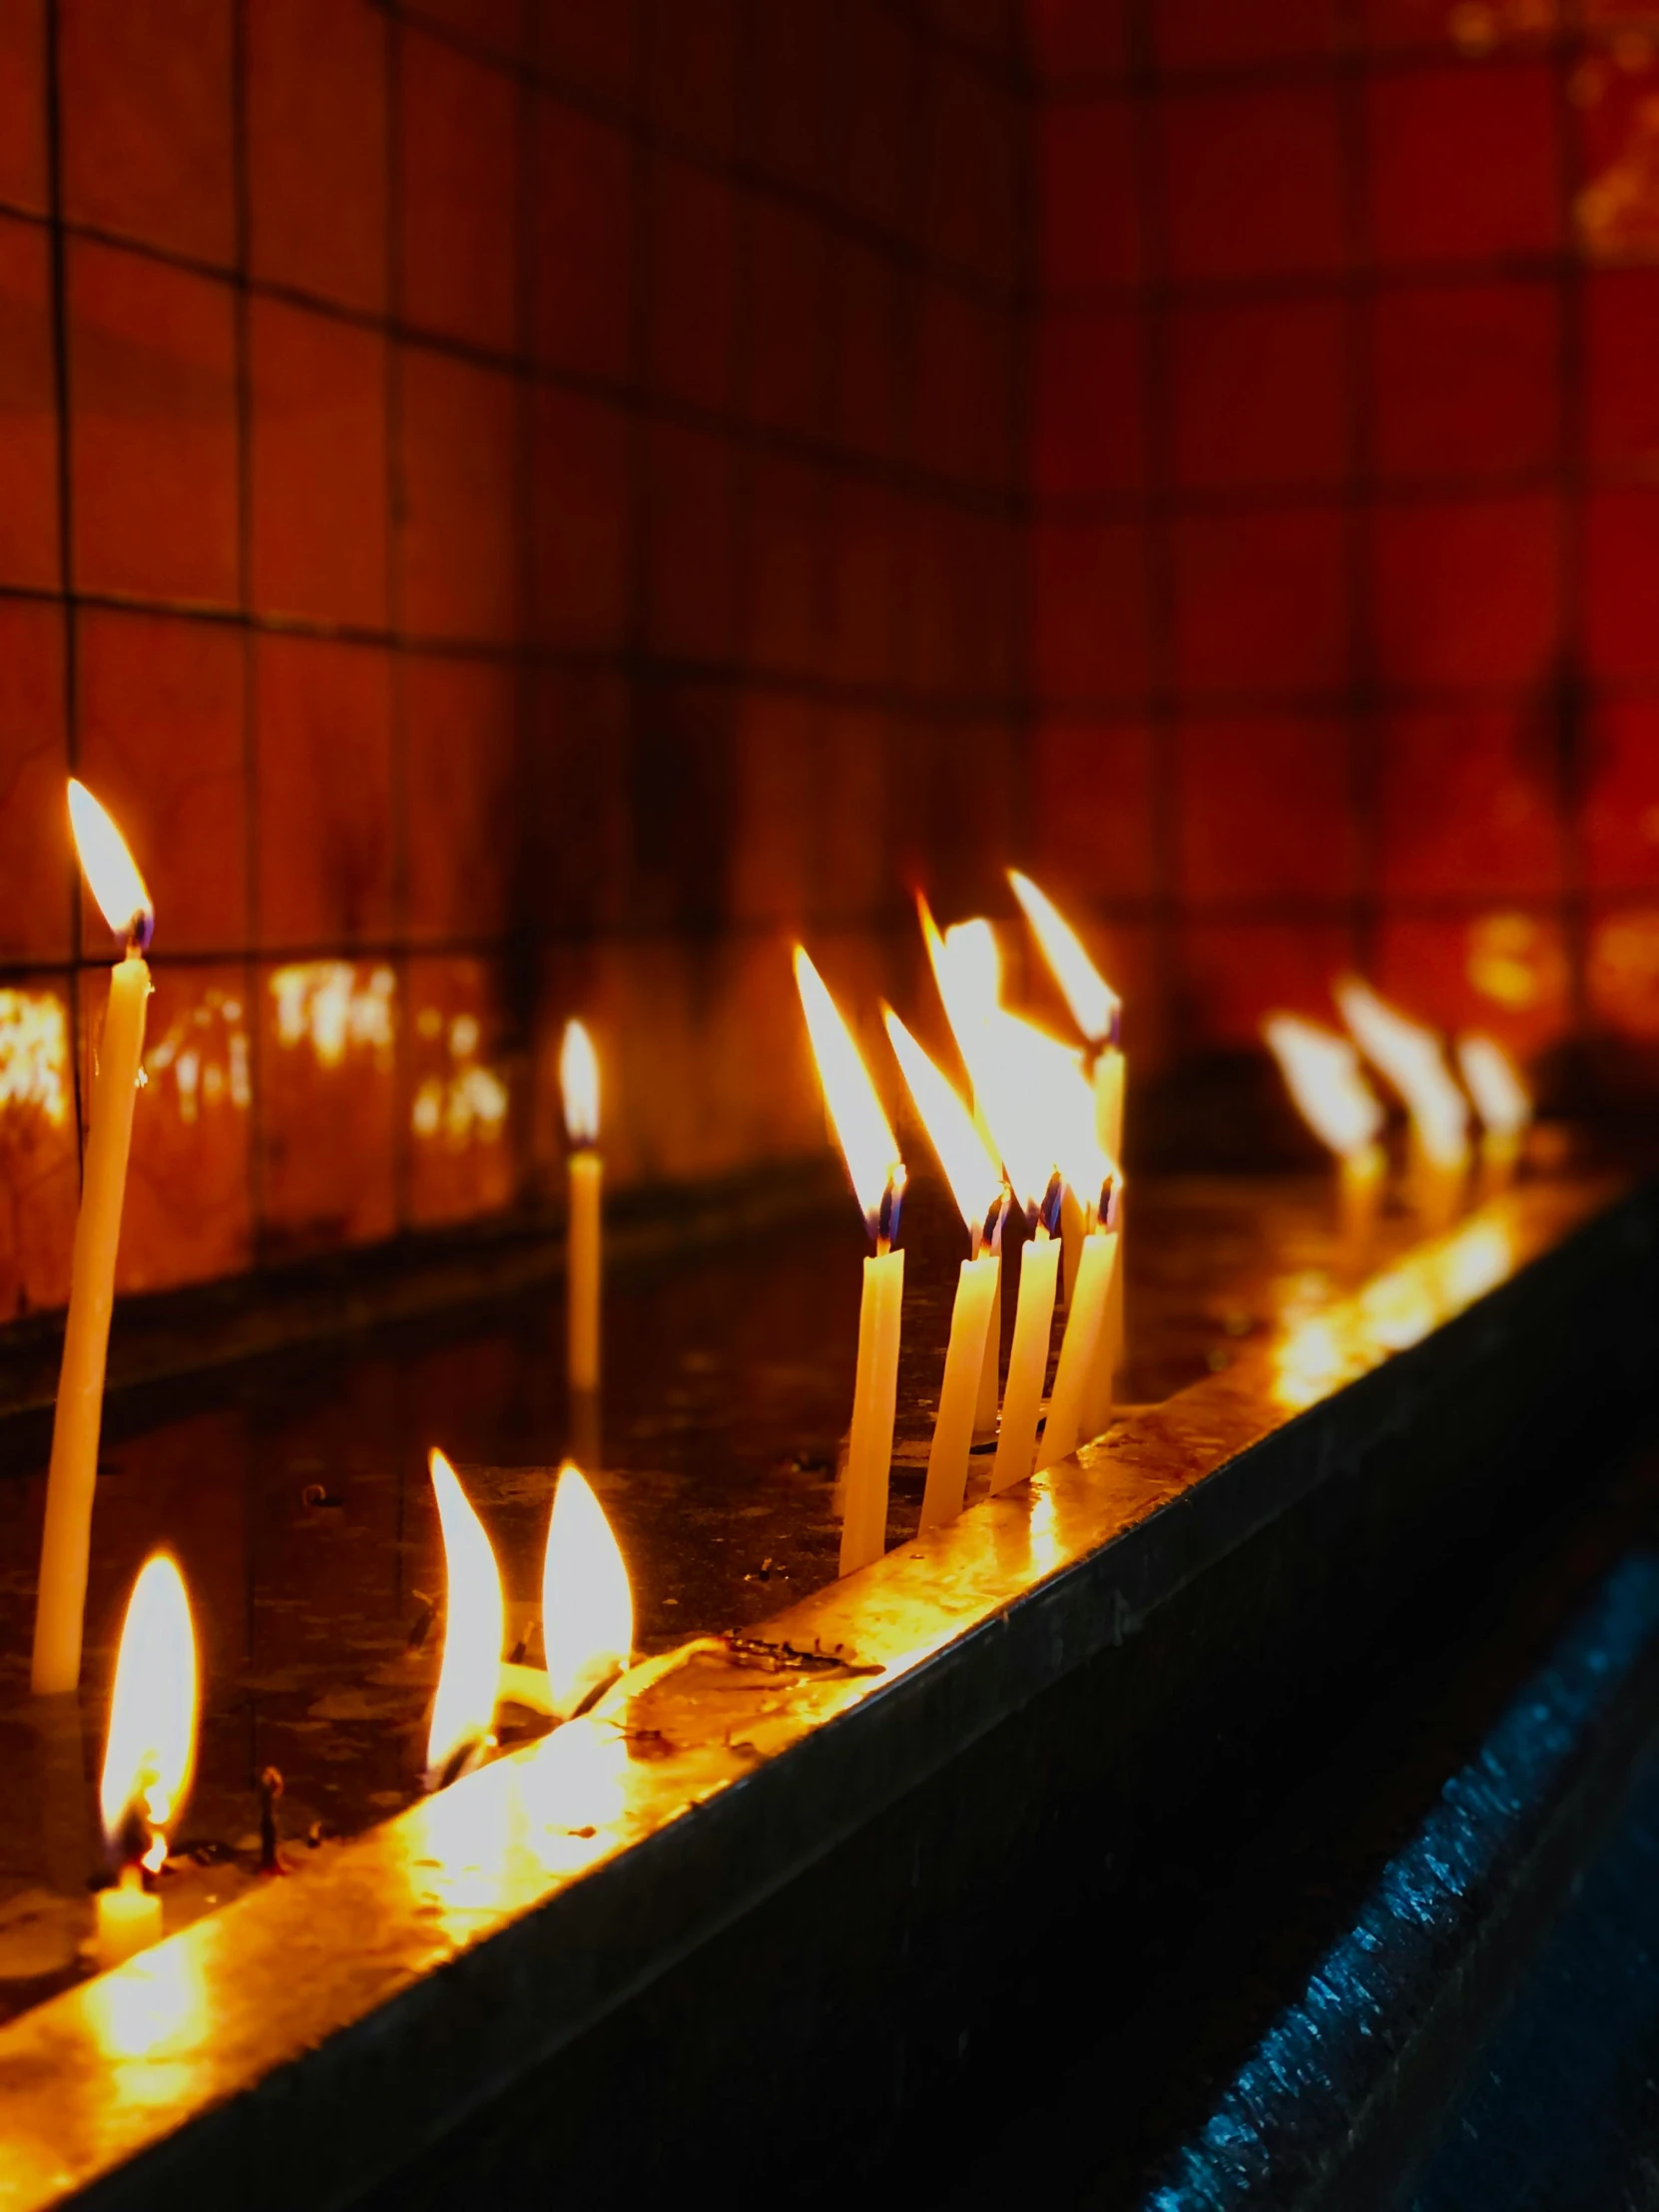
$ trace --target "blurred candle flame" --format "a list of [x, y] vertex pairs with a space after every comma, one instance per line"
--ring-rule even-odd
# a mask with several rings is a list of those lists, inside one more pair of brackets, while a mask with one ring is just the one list
[[1437, 1167], [1455, 1168], [1466, 1162], [1468, 1105], [1445, 1065], [1439, 1038], [1432, 1031], [1408, 1020], [1357, 977], [1348, 977], [1336, 984], [1335, 993], [1343, 1016], [1364, 1054], [1377, 1066], [1405, 1102], [1425, 1157]]
[[167, 1857], [166, 1827], [174, 1820], [190, 1784], [194, 1764], [198, 1698], [196, 1645], [188, 1598], [180, 1571], [173, 1558], [158, 1552], [146, 1562], [134, 1585], [121, 1636], [100, 1793], [103, 1827], [112, 1856], [127, 1849], [129, 1824], [136, 1815], [150, 1833], [141, 1863], [151, 1873], [159, 1872]]
[[1532, 1120], [1531, 1099], [1513, 1064], [1495, 1041], [1482, 1033], [1464, 1033], [1457, 1042], [1458, 1067], [1483, 1129], [1500, 1140], [1518, 1138]]
[[68, 784], [68, 803], [73, 834], [82, 871], [95, 900], [112, 930], [123, 938], [147, 945], [155, 914], [147, 886], [118, 828], [106, 810], [83, 785], [71, 778]]
[[1277, 1060], [1297, 1108], [1319, 1139], [1341, 1159], [1359, 1159], [1375, 1141], [1384, 1122], [1384, 1111], [1365, 1078], [1358, 1051], [1352, 1041], [1316, 1023], [1290, 1014], [1275, 1014], [1264, 1023], [1262, 1036]]
[[970, 1114], [948, 1082], [890, 1007], [882, 1009], [885, 1025], [918, 1114], [943, 1170], [965, 1224], [977, 1234], [1002, 1190], [1001, 1164], [986, 1146]]
[[563, 1107], [568, 1139], [574, 1145], [596, 1144], [599, 1133], [599, 1068], [592, 1041], [583, 1023], [574, 1019], [568, 1021], [562, 1036], [559, 1065]]
[[613, 1530], [589, 1483], [575, 1464], [567, 1461], [559, 1474], [545, 1553], [542, 1592], [543, 1641], [554, 1714], [566, 1717], [580, 1707], [591, 1694], [630, 1666], [635, 1614], [628, 1572]]
[[934, 976], [954, 1037], [973, 1084], [976, 1108], [988, 1127], [1009, 1178], [1026, 1209], [1040, 1203], [1059, 1161], [1053, 1126], [1052, 1095], [1056, 1072], [1063, 1061], [1076, 1071], [1081, 1056], [998, 1006], [999, 968], [989, 923], [977, 919], [940, 934], [925, 898], [918, 894], [918, 915]]
[[1117, 1039], [1122, 1003], [1092, 962], [1076, 932], [1037, 885], [1019, 871], [1010, 869], [1008, 877], [1080, 1030], [1096, 1052]]
[[903, 1191], [904, 1170], [890, 1126], [850, 1034], [804, 946], [796, 945], [794, 957], [796, 979], [830, 1116], [872, 1238], [879, 1240], [884, 1202]]
[[474, 1749], [491, 1743], [504, 1634], [504, 1604], [498, 1568], [487, 1536], [443, 1453], [435, 1447], [428, 1455], [444, 1546], [446, 1591], [443, 1653], [428, 1738], [427, 1786], [436, 1789], [462, 1769]]

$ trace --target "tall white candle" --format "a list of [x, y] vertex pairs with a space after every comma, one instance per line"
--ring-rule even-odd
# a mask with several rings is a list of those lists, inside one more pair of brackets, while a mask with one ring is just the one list
[[[1126, 1065], [1119, 1043], [1122, 1003], [1095, 965], [1076, 932], [1037, 884], [1016, 870], [1009, 870], [1009, 880], [1092, 1054], [1096, 1142], [1100, 1151], [1115, 1165], [1123, 1160], [1123, 1117]], [[1124, 1307], [1124, 1269], [1121, 1252], [1109, 1288], [1103, 1343], [1108, 1346], [1113, 1372], [1122, 1366], [1125, 1344]]]
[[843, 1576], [879, 1558], [884, 1551], [892, 1442], [895, 1415], [904, 1254], [889, 1250], [864, 1260], [854, 1396], [844, 1490], [845, 1505], [838, 1570]]
[[900, 1343], [903, 1275], [902, 1255], [895, 1249], [906, 1174], [886, 1117], [847, 1028], [804, 947], [797, 945], [794, 957], [796, 978], [828, 1108], [876, 1252], [864, 1262], [852, 1419], [843, 1491], [844, 1514], [839, 1572], [846, 1574], [882, 1555], [884, 1543]]
[[998, 1440], [989, 1486], [993, 1495], [1028, 1478], [1033, 1470], [1037, 1438], [1036, 1429], [1047, 1366], [1061, 1246], [1040, 1223], [1035, 1237], [1023, 1247], [1014, 1328]]
[[993, 1438], [997, 1428], [1000, 1393], [1000, 1364], [1002, 1293], [1001, 1250], [997, 1254], [997, 1270], [992, 1290], [973, 1430], [975, 1442]]
[[[961, 1265], [919, 1523], [924, 1527], [953, 1518], [961, 1510], [973, 1431], [982, 1409], [987, 1361], [1000, 1281], [1000, 1240], [1008, 1202], [999, 1162], [975, 1118], [890, 1008], [885, 1008], [884, 1022], [911, 1094], [971, 1237], [970, 1257]], [[995, 1424], [996, 1353], [990, 1350], [990, 1426]]]
[[90, 888], [111, 927], [127, 944], [126, 956], [112, 969], [103, 1030], [98, 1040], [69, 1305], [50, 1461], [31, 1677], [35, 1695], [73, 1693], [79, 1680], [90, 1542], [108, 1342], [128, 1158], [151, 983], [143, 952], [149, 940], [154, 914], [147, 889], [112, 820], [81, 785], [70, 782], [70, 814], [80, 859]]
[[567, 1260], [567, 1376], [572, 1392], [591, 1393], [599, 1388], [601, 1357], [601, 1218], [602, 1162], [597, 1147], [599, 1128], [599, 1071], [594, 1047], [581, 1021], [568, 1022], [561, 1043], [560, 1075], [567, 1134], [571, 1147], [568, 1168]]
[[1108, 1311], [1108, 1296], [1118, 1257], [1118, 1233], [1098, 1230], [1084, 1239], [1075, 1293], [1070, 1306], [1048, 1413], [1036, 1461], [1037, 1472], [1070, 1455], [1086, 1435], [1082, 1420], [1101, 1355], [1101, 1339]]

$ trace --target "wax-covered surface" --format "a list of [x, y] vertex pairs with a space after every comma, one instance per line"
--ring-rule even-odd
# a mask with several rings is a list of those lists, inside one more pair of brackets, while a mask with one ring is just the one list
[[[442, 1563], [425, 1453], [441, 1444], [489, 1529], [502, 1569], [511, 1637], [535, 1617], [554, 1466], [570, 1441], [559, 1290], [527, 1294], [506, 1316], [431, 1325], [363, 1348], [319, 1350], [113, 1401], [96, 1512], [81, 1738], [63, 1715], [48, 1730], [25, 1696], [42, 1474], [25, 1466], [0, 1493], [0, 2013], [74, 1979], [87, 1877], [102, 1864], [91, 1812], [119, 1625], [134, 1574], [152, 1547], [171, 1545], [183, 1565], [197, 1618], [205, 1692], [199, 1773], [166, 1899], [171, 1929], [255, 1880], [260, 1771], [274, 1764], [285, 1779], [278, 1813], [286, 1860], [298, 1873], [418, 1795], [441, 1633]], [[712, 1630], [748, 1630], [834, 1579], [839, 1536], [832, 1503], [832, 1461], [849, 1413], [861, 1242], [855, 1220], [834, 1217], [678, 1262], [660, 1259], [613, 1280], [608, 1301], [603, 1447], [591, 1476], [629, 1561], [642, 1653]], [[1360, 1245], [1343, 1228], [1329, 1183], [1214, 1181], [1145, 1186], [1128, 1241], [1132, 1399], [1155, 1403], [1271, 1340], [1282, 1348], [1272, 1386], [1295, 1397], [1336, 1380], [1322, 1308], [1424, 1232], [1420, 1219], [1396, 1209]], [[913, 1535], [963, 1234], [947, 1198], [920, 1161], [906, 1208], [905, 1330], [888, 1544]], [[1506, 1256], [1476, 1224], [1467, 1265], [1501, 1272]], [[1414, 1312], [1401, 1291], [1381, 1322], [1408, 1335]], [[982, 1496], [990, 1457], [973, 1458], [968, 1498]], [[540, 1725], [506, 1713], [506, 1737]], [[1004, 1359], [1016, 1302], [1003, 1298]]]

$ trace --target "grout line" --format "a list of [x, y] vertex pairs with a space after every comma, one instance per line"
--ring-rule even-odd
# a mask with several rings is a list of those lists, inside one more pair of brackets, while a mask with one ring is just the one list
[[[79, 628], [75, 588], [71, 376], [66, 234], [63, 219], [63, 175], [59, 0], [47, 0], [42, 13], [49, 212], [48, 216], [57, 474], [57, 517], [64, 621], [62, 627], [66, 764], [72, 774], [79, 768]], [[72, 987], [69, 1011], [72, 1080], [77, 1134], [76, 1180], [82, 1175], [89, 1106], [83, 1081], [84, 1051], [81, 992]], [[82, 888], [71, 839], [64, 840], [72, 977], [89, 965], [84, 937]]]

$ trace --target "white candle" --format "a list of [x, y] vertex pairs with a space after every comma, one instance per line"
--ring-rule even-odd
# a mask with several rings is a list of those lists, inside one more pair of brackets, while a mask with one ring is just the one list
[[993, 1495], [1028, 1478], [1032, 1474], [1037, 1439], [1036, 1428], [1046, 1372], [1061, 1247], [1039, 1224], [1035, 1237], [1023, 1247], [1014, 1329], [997, 1446], [989, 1485]]
[[1083, 1428], [1084, 1415], [1099, 1369], [1104, 1364], [1109, 1387], [1111, 1371], [1109, 1361], [1102, 1362], [1101, 1340], [1108, 1312], [1108, 1294], [1116, 1272], [1119, 1239], [1116, 1231], [1096, 1231], [1084, 1240], [1075, 1295], [1070, 1306], [1048, 1413], [1036, 1461], [1037, 1472], [1070, 1455], [1085, 1436], [1099, 1431]]
[[839, 1571], [846, 1574], [882, 1555], [884, 1543], [901, 1329], [903, 1260], [895, 1248], [906, 1175], [887, 1118], [847, 1028], [804, 947], [797, 945], [794, 956], [796, 978], [829, 1113], [876, 1252], [864, 1261], [852, 1418], [842, 1492], [844, 1513]]
[[996, 1273], [992, 1291], [973, 1431], [975, 1442], [993, 1438], [997, 1428], [1000, 1393], [1001, 1287], [1002, 1283], [1001, 1257], [998, 1249]]
[[123, 1870], [117, 1885], [96, 1893], [95, 1961], [100, 1970], [108, 1970], [160, 1940], [164, 1932], [161, 1896], [145, 1891], [140, 1869], [131, 1865]]
[[83, 787], [70, 783], [70, 811], [81, 862], [91, 888], [112, 928], [127, 940], [127, 956], [112, 969], [106, 1015], [98, 1046], [69, 1304], [51, 1452], [30, 1686], [37, 1695], [70, 1694], [79, 1682], [85, 1598], [106, 1363], [129, 1149], [151, 983], [142, 948], [148, 941], [154, 914], [142, 879], [110, 818]]
[[1000, 1254], [991, 1251], [961, 1263], [937, 1414], [930, 1446], [919, 1526], [924, 1528], [953, 1518], [961, 1511], [971, 1442], [979, 1406], [987, 1341], [1000, 1278]]
[[584, 1025], [574, 1020], [567, 1024], [561, 1045], [560, 1072], [567, 1132], [572, 1148], [568, 1169], [567, 1260], [567, 1376], [572, 1392], [591, 1393], [599, 1388], [601, 1353], [601, 1216], [602, 1162], [597, 1147], [599, 1124], [599, 1076], [596, 1054]]
[[981, 1120], [975, 1118], [890, 1007], [884, 1009], [885, 1025], [909, 1089], [971, 1239], [971, 1253], [960, 1270], [920, 1516], [922, 1528], [954, 1517], [962, 1508], [969, 1452], [975, 1426], [984, 1414], [984, 1392], [989, 1378], [988, 1427], [994, 1429], [996, 1414], [996, 1354], [992, 1333], [999, 1302], [1001, 1233], [1009, 1201], [999, 1162]]
[[895, 1414], [904, 1253], [889, 1251], [864, 1260], [854, 1397], [844, 1491], [845, 1507], [838, 1569], [842, 1576], [879, 1558], [884, 1551], [892, 1441]]

